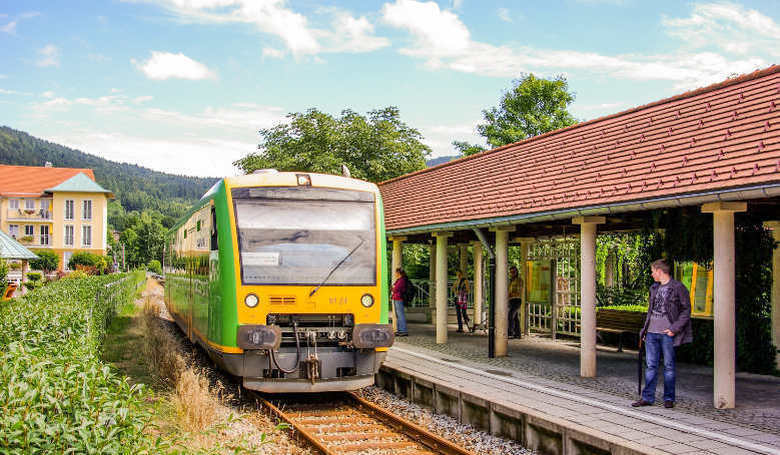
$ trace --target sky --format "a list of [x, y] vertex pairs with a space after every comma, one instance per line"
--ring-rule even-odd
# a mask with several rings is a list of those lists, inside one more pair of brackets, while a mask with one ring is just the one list
[[451, 144], [454, 140], [485, 144], [474, 128], [482, 121], [482, 110], [495, 106], [516, 79], [529, 72], [541, 77], [565, 76], [576, 99], [569, 109], [577, 119], [588, 121], [780, 62], [780, 1], [707, 2], [624, 0], [550, 0], [544, 1], [438, 0], [337, 1], [333, 0], [145, 0], [109, 1], [50, 0], [0, 1], [0, 124], [108, 159], [139, 164], [156, 170], [196, 176], [224, 176], [240, 174], [231, 162], [257, 150], [259, 130], [285, 122], [286, 114], [314, 108], [336, 115], [346, 108], [362, 113], [388, 106], [398, 106], [403, 122], [421, 132], [434, 157], [456, 154]]

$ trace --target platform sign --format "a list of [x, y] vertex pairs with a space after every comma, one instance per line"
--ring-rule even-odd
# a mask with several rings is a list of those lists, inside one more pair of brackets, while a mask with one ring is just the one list
[[675, 265], [675, 278], [686, 286], [689, 291], [693, 317], [712, 317], [713, 311], [713, 270], [704, 265], [689, 261], [685, 262], [677, 262]]
[[527, 261], [527, 293], [528, 301], [534, 303], [550, 303], [552, 275], [551, 261], [547, 260], [538, 260], [536, 261]]

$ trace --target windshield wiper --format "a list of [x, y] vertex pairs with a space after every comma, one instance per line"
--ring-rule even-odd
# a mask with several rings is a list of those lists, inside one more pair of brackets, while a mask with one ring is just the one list
[[361, 239], [361, 241], [337, 264], [332, 268], [322, 282], [317, 286], [310, 292], [309, 297], [313, 296], [319, 289], [319, 288], [323, 286], [332, 275], [351, 255], [364, 243], [365, 239]]

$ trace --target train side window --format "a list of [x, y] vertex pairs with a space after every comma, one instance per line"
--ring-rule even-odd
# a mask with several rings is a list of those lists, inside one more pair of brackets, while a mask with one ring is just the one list
[[211, 231], [210, 250], [213, 251], [218, 250], [217, 222], [216, 215], [216, 211], [214, 205], [211, 208]]

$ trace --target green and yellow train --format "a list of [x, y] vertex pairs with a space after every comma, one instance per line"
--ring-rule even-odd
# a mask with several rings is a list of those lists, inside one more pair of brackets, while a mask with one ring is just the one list
[[165, 303], [170, 314], [189, 339], [202, 346], [220, 367], [243, 380], [245, 388], [267, 392], [313, 392], [351, 390], [373, 384], [374, 376], [393, 341], [393, 331], [388, 322], [388, 299], [384, 221], [380, 194], [375, 184], [334, 175], [266, 170], [243, 176], [222, 179], [170, 230], [165, 251]]

